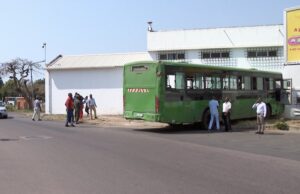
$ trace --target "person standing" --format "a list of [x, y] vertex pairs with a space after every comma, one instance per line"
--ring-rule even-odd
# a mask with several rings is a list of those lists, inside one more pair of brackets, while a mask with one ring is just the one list
[[262, 100], [261, 98], [258, 98], [256, 102], [256, 103], [253, 104], [252, 108], [255, 109], [256, 109], [257, 117], [257, 129], [256, 133], [259, 134], [264, 134], [265, 126], [265, 118], [267, 114], [267, 110], [266, 105]]
[[89, 101], [88, 103], [89, 99], [88, 101], [88, 96], [86, 96], [83, 101], [83, 102], [85, 105], [85, 112], [87, 113], [87, 117], [89, 117]]
[[212, 98], [209, 102], [210, 116], [210, 120], [208, 130], [210, 132], [212, 128], [214, 122], [215, 120], [217, 130], [219, 131], [220, 130], [219, 115], [218, 109], [219, 105], [218, 101], [216, 100], [215, 96], [212, 96]]
[[95, 119], [97, 119], [96, 108], [97, 106], [95, 100], [92, 96], [92, 94], [90, 94], [90, 98], [88, 102], [89, 106], [90, 113], [90, 117], [91, 121], [93, 118], [93, 114], [92, 114], [94, 110]]
[[75, 93], [74, 100], [75, 117], [75, 120], [76, 124], [79, 124], [80, 110], [80, 103], [79, 94], [77, 93]]
[[41, 121], [40, 117], [41, 107], [40, 101], [39, 97], [35, 97], [37, 98], [35, 99], [33, 104], [34, 112], [32, 118], [33, 121], [35, 121], [35, 117], [37, 116], [38, 117], [38, 121]]
[[70, 93], [69, 92], [68, 97], [65, 103], [67, 113], [67, 117], [65, 125], [67, 127], [69, 127], [69, 122], [71, 125], [71, 126], [75, 127], [73, 123], [73, 119], [74, 117], [73, 113], [74, 107], [74, 103], [72, 95], [72, 93]]
[[231, 131], [231, 122], [230, 118], [231, 106], [231, 102], [230, 102], [228, 97], [225, 97], [225, 102], [224, 100], [223, 107], [222, 116], [225, 128], [225, 130], [227, 133], [230, 129]]

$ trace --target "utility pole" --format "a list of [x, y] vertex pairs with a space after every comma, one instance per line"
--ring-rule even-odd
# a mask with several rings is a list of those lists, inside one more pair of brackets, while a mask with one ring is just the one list
[[46, 67], [46, 54], [47, 48], [46, 50], [47, 46], [47, 44], [45, 41], [42, 46], [43, 49], [44, 47], [44, 55], [45, 69]]
[[34, 93], [33, 78], [33, 74], [32, 76], [33, 70], [33, 66], [34, 64], [38, 64], [46, 61], [44, 60], [40, 61], [39, 61], [31, 63], [30, 66], [31, 80], [32, 94], [31, 93], [32, 102], [33, 104], [34, 98]]

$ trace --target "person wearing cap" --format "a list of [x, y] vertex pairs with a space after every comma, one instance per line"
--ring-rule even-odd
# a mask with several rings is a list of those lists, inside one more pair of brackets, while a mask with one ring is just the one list
[[256, 102], [256, 103], [253, 104], [252, 108], [255, 109], [256, 109], [257, 121], [257, 129], [256, 134], [264, 134], [265, 126], [265, 118], [267, 114], [267, 110], [266, 105], [262, 100], [261, 98], [258, 98]]
[[32, 118], [32, 121], [36, 121], [35, 120], [36, 115], [38, 117], [38, 121], [41, 121], [40, 117], [41, 107], [40, 100], [38, 96], [36, 96], [36, 98], [33, 103], [33, 107], [34, 111]]
[[68, 97], [65, 103], [67, 113], [67, 117], [65, 125], [67, 127], [69, 127], [69, 123], [74, 127], [75, 125], [73, 123], [73, 119], [74, 115], [73, 114], [74, 110], [73, 112], [74, 108], [74, 102], [73, 97], [71, 92], [70, 94], [69, 92]]

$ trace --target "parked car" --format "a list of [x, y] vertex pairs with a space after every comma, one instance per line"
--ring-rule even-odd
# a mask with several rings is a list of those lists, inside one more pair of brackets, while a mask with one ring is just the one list
[[0, 102], [0, 118], [7, 118], [8, 116], [7, 111], [5, 105], [5, 103], [1, 101]]

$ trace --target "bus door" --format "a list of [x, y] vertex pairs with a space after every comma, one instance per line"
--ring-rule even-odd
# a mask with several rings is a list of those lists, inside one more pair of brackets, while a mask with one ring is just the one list
[[281, 103], [285, 105], [289, 105], [292, 104], [292, 79], [282, 79], [278, 80], [275, 80], [275, 89], [276, 100], [281, 102]]

